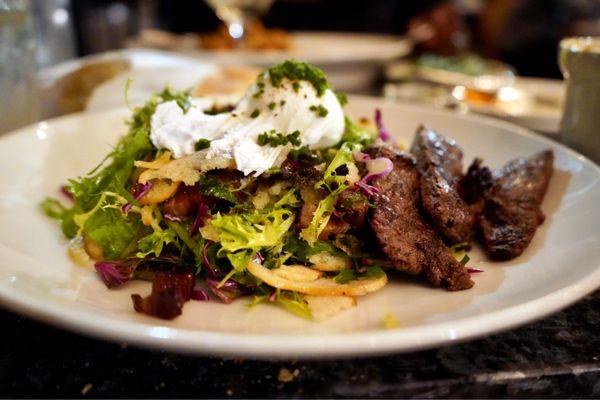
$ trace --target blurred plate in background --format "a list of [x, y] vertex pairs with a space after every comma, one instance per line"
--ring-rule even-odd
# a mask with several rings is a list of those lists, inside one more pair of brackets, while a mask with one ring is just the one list
[[168, 85], [176, 90], [191, 90], [197, 95], [226, 96], [224, 97], [239, 96], [254, 80], [261, 69], [254, 67], [223, 67], [199, 58], [165, 51], [146, 49], [130, 49], [99, 54], [65, 62], [43, 71], [40, 75], [44, 108], [44, 115], [48, 117], [86, 110], [93, 111], [115, 107], [122, 107], [125, 103], [126, 84], [128, 80], [132, 82], [126, 94], [130, 105], [136, 105], [147, 100], [154, 93], [160, 91]]
[[285, 50], [253, 50], [235, 49], [215, 50], [203, 49], [199, 47], [197, 38], [191, 35], [175, 35], [163, 32], [158, 36], [142, 35], [130, 43], [131, 46], [138, 47], [160, 48], [200, 58], [207, 61], [222, 64], [247, 64], [265, 67], [292, 58], [303, 60], [324, 69], [332, 85], [339, 90], [353, 92], [367, 91], [374, 82], [385, 63], [409, 54], [412, 50], [412, 43], [408, 38], [381, 34], [370, 34], [343, 32], [292, 32], [290, 48]]
[[417, 102], [431, 105], [438, 108], [449, 108], [464, 112], [476, 112], [507, 120], [537, 131], [552, 135], [558, 135], [565, 94], [565, 87], [564, 82], [557, 80], [535, 78], [515, 77], [512, 85], [499, 88], [496, 92], [492, 93], [481, 92], [462, 85], [450, 86], [421, 81], [412, 81], [386, 84], [384, 88], [384, 97], [398, 101]]

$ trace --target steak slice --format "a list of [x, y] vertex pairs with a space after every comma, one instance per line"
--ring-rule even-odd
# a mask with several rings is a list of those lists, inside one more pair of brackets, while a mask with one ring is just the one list
[[476, 221], [482, 211], [484, 206], [486, 194], [492, 186], [493, 182], [492, 171], [486, 166], [482, 166], [482, 159], [476, 158], [469, 167], [467, 173], [463, 178], [460, 185], [460, 195], [469, 206]]
[[493, 172], [493, 182], [491, 188], [486, 192], [484, 208], [479, 219], [479, 225], [486, 250], [491, 258], [499, 260], [507, 260], [512, 259], [520, 255], [530, 243], [538, 226], [545, 220], [540, 207], [553, 172], [553, 165], [554, 155], [550, 149], [536, 154], [528, 159], [519, 158], [511, 161], [502, 168]]
[[399, 153], [389, 147], [373, 147], [368, 151], [372, 157], [386, 157], [393, 161], [393, 170], [386, 176], [375, 180], [374, 185], [381, 191], [372, 198], [376, 206], [371, 215], [371, 227], [383, 253], [387, 256], [396, 269], [414, 275], [424, 275], [433, 285], [445, 287], [449, 290], [460, 290], [472, 287], [473, 283], [465, 267], [456, 261], [435, 230], [424, 221], [419, 212], [419, 176], [414, 160], [410, 155]]
[[462, 151], [455, 142], [421, 125], [417, 131], [410, 151], [416, 158], [420, 176], [421, 202], [424, 209], [429, 216], [434, 227], [450, 242], [454, 244], [470, 241], [475, 220], [469, 207], [459, 194], [459, 188], [462, 177]]

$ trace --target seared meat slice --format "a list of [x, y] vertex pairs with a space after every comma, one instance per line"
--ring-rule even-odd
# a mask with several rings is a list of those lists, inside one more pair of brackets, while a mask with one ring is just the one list
[[472, 287], [473, 283], [465, 267], [455, 260], [434, 229], [423, 220], [419, 211], [419, 176], [414, 160], [411, 156], [396, 152], [388, 147], [374, 147], [368, 150], [372, 157], [386, 157], [391, 159], [394, 166], [392, 171], [386, 176], [375, 180], [374, 184], [381, 192], [372, 198], [376, 206], [371, 215], [371, 227], [383, 253], [388, 257], [396, 269], [415, 275], [424, 275], [433, 285], [445, 287], [450, 290], [460, 290]]
[[475, 220], [468, 206], [460, 196], [458, 190], [462, 176], [462, 151], [455, 142], [427, 128], [421, 126], [416, 133], [410, 152], [415, 155], [420, 176], [421, 196], [421, 202], [424, 209], [429, 216], [432, 223], [449, 242], [454, 243], [469, 242], [470, 240]]
[[492, 186], [493, 182], [492, 173], [488, 167], [482, 165], [482, 159], [476, 158], [468, 169], [467, 173], [463, 178], [460, 185], [460, 192], [461, 196], [470, 207], [473, 214], [476, 220], [483, 209], [486, 194]]
[[550, 149], [536, 154], [528, 159], [519, 158], [510, 162], [502, 168], [494, 171], [493, 176], [493, 183], [485, 197], [485, 205], [479, 223], [486, 250], [491, 258], [499, 260], [508, 260], [519, 256], [531, 242], [537, 228], [545, 219], [540, 207], [553, 172], [554, 155]]
[[361, 193], [358, 190], [350, 188], [340, 193], [336, 206], [335, 214], [348, 224], [354, 229], [360, 229], [364, 226], [369, 209], [368, 199]]
[[428, 166], [433, 165], [438, 171], [443, 179], [446, 180], [451, 187], [456, 188], [462, 177], [462, 151], [456, 142], [424, 126], [420, 126], [417, 130], [411, 146], [411, 153], [415, 156], [420, 171], [425, 170]]

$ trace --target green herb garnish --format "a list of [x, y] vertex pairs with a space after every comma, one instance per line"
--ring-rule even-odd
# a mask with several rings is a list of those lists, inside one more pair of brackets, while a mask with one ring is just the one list
[[317, 116], [322, 118], [328, 115], [328, 111], [324, 106], [320, 105], [311, 105], [309, 108], [310, 112], [311, 111], [318, 115]]
[[200, 151], [206, 149], [210, 147], [210, 140], [203, 138], [201, 139], [199, 139], [195, 144], [195, 151]]
[[300, 136], [300, 132], [297, 130], [289, 134], [276, 133], [275, 129], [269, 132], [265, 132], [259, 135], [257, 139], [257, 143], [261, 146], [269, 145], [270, 147], [274, 147], [283, 146], [289, 143], [295, 146], [299, 146], [301, 143]]
[[348, 102], [347, 97], [344, 93], [339, 92], [335, 94], [337, 95], [336, 96], [338, 100], [338, 101], [342, 107], [346, 105]]
[[250, 114], [250, 117], [254, 119], [255, 118], [259, 116], [260, 114], [260, 110], [256, 109]]
[[238, 203], [237, 199], [230, 189], [223, 183], [216, 179], [204, 176], [201, 180], [199, 184], [199, 193], [203, 195], [210, 196], [227, 201], [234, 204]]
[[295, 93], [299, 92], [300, 86], [299, 82], [295, 81], [292, 83], [292, 87]]
[[330, 86], [323, 71], [304, 62], [293, 60], [287, 60], [268, 69], [268, 73], [270, 78], [271, 84], [275, 87], [279, 87], [284, 79], [294, 80], [293, 87], [296, 92], [299, 87], [298, 81], [306, 81], [312, 84], [317, 93], [317, 97], [321, 97]]

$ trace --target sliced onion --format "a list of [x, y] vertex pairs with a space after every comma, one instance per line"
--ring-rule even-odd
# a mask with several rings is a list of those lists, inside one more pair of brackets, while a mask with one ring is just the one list
[[368, 196], [372, 196], [374, 194], [379, 192], [379, 189], [369, 183], [374, 179], [384, 177], [392, 171], [393, 167], [393, 163], [389, 158], [383, 157], [372, 159], [370, 158], [365, 161], [368, 173], [358, 182], [354, 185], [359, 188], [362, 192]]
[[467, 268], [467, 272], [470, 273], [481, 273], [485, 271], [480, 269], [474, 268]]
[[163, 216], [166, 220], [176, 222], [180, 222], [184, 220], [181, 217], [173, 215], [169, 213], [164, 213]]
[[382, 141], [388, 141], [390, 137], [390, 136], [383, 124], [382, 115], [382, 114], [380, 109], [376, 109], [375, 112], [375, 122], [378, 130], [379, 136]]
[[393, 165], [392, 161], [388, 158], [384, 157], [378, 157], [380, 158], [373, 159], [366, 161], [366, 166], [368, 171], [368, 175], [364, 179], [368, 178], [368, 182], [369, 181], [376, 178], [383, 177], [390, 173], [393, 169]]
[[360, 162], [365, 162], [371, 159], [370, 155], [366, 153], [359, 151], [355, 151], [353, 154], [355, 161]]
[[252, 257], [252, 261], [256, 262], [261, 263], [264, 261], [264, 258], [260, 252], [256, 252]]

